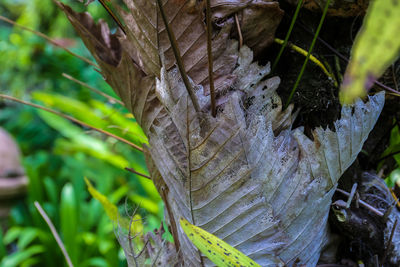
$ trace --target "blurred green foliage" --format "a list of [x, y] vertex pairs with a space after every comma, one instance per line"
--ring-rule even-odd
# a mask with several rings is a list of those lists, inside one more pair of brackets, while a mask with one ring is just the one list
[[[94, 184], [97, 190], [120, 208], [120, 214], [130, 215], [135, 205], [140, 205], [139, 214], [145, 219], [144, 232], [159, 228], [163, 212], [162, 202], [152, 182], [146, 178], [126, 172], [124, 167], [131, 167], [140, 172], [147, 173], [142, 153], [121, 142], [52, 114], [21, 105], [0, 100], [0, 126], [9, 131], [16, 139], [23, 153], [23, 163], [29, 178], [29, 188], [27, 197], [19, 201], [11, 213], [7, 232], [0, 231], [0, 267], [25, 266], [52, 266], [66, 263], [48, 227], [34, 207], [33, 202], [38, 201], [43, 207], [56, 227], [75, 266], [126, 266], [125, 258], [114, 234], [115, 227], [98, 201], [91, 198], [83, 178], [88, 177]], [[37, 102], [70, 115], [93, 126], [103, 129], [139, 145], [148, 141], [138, 125], [125, 109], [117, 104], [106, 102], [104, 98], [62, 77], [61, 73], [65, 72], [114, 97], [115, 95], [100, 75], [92, 67], [58, 48], [54, 48], [39, 37], [4, 23], [0, 23], [0, 92]], [[90, 58], [89, 54], [63, 14], [59, 11], [51, 0], [2, 0], [0, 4], [0, 14], [28, 27], [44, 33], [54, 39], [61, 41], [77, 54]], [[102, 18], [110, 22], [107, 14], [97, 2], [86, 8], [96, 18]], [[76, 1], [67, 1], [78, 10], [85, 10], [84, 5]]]
[[[396, 181], [400, 180], [400, 131], [398, 123], [397, 124], [394, 128], [393, 128], [391, 132], [389, 145], [382, 155], [381, 158], [384, 160], [387, 158], [393, 157], [396, 163], [396, 168], [389, 175], [385, 180], [387, 184], [390, 188], [393, 188], [396, 182]], [[382, 160], [380, 166], [378, 167], [382, 167], [383, 162]]]

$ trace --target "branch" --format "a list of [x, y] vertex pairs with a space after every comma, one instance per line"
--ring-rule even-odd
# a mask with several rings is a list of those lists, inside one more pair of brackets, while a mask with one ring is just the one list
[[36, 201], [35, 200], [34, 204], [38, 211], [45, 221], [49, 227], [54, 237], [62, 252], [69, 267], [73, 267], [73, 266], [72, 262], [64, 245], [54, 226], [50, 219], [42, 208], [40, 204]]
[[57, 111], [49, 108], [45, 107], [32, 103], [18, 99], [8, 95], [0, 94], [0, 98], [8, 99], [9, 100], [20, 103], [40, 109], [54, 114], [64, 118], [81, 125], [94, 130], [102, 133], [106, 135], [114, 138], [131, 146], [141, 152], [143, 152], [143, 149], [135, 144], [125, 139], [106, 131], [88, 124], [75, 118]]

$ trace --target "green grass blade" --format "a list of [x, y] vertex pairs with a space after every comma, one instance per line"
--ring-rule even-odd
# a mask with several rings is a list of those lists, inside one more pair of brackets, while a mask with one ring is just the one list
[[303, 0], [299, 0], [294, 14], [292, 18], [291, 23], [287, 32], [283, 43], [273, 64], [271, 69], [271, 73], [273, 73], [280, 59], [283, 52], [286, 47], [295, 23], [297, 19], [299, 12], [303, 3]]
[[290, 103], [299, 84], [308, 62], [312, 51], [313, 49], [321, 29], [326, 16], [331, 0], [327, 0], [327, 1], [324, 8], [323, 13], [318, 26], [310, 47], [308, 51], [307, 56], [303, 64], [299, 74], [294, 85], [287, 101], [284, 107], [284, 109], [286, 109]]

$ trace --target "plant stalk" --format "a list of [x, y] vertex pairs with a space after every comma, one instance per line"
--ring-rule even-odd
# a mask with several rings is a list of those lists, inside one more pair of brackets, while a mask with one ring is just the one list
[[214, 85], [213, 68], [212, 46], [212, 35], [211, 14], [211, 9], [210, 0], [206, 0], [206, 12], [207, 34], [207, 46], [208, 60], [209, 82], [210, 89], [211, 105], [211, 113], [213, 117], [216, 117], [215, 89]]
[[200, 107], [196, 97], [193, 89], [190, 83], [183, 64], [182, 59], [177, 43], [177, 41], [173, 32], [169, 25], [166, 15], [164, 11], [163, 5], [161, 0], [157, 0], [157, 1], [163, 21], [169, 38], [178, 67], [183, 81], [189, 95], [193, 104], [195, 110], [198, 112], [200, 111]]
[[323, 13], [318, 26], [315, 34], [314, 35], [311, 45], [308, 51], [307, 56], [303, 64], [300, 72], [297, 78], [292, 90], [286, 103], [284, 107], [284, 109], [286, 109], [290, 103], [299, 84], [304, 72], [308, 62], [317, 39], [320, 31], [321, 29], [327, 13], [331, 0], [327, 0], [324, 8]]

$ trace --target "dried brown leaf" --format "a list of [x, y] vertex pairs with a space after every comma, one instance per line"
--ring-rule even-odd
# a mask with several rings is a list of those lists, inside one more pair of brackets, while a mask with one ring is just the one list
[[[256, 56], [264, 49], [273, 43], [275, 32], [280, 23], [284, 13], [279, 7], [279, 3], [272, 0], [253, 1], [245, 0], [212, 0], [211, 5], [213, 13], [213, 19], [218, 25], [234, 24], [232, 17], [236, 12], [238, 16], [241, 30], [245, 44], [252, 49]], [[236, 28], [233, 32], [233, 37], [238, 39], [237, 31]]]
[[[121, 9], [119, 11], [125, 22], [126, 26], [127, 37], [120, 40], [125, 49], [143, 70], [147, 74], [152, 74], [159, 77], [160, 68], [159, 51], [163, 56], [165, 61], [165, 65], [168, 71], [175, 65], [175, 58], [166, 31], [165, 27], [162, 21], [155, 0], [124, 0], [130, 12], [126, 12]], [[164, 8], [170, 26], [174, 32], [176, 37], [186, 72], [196, 84], [202, 84], [205, 88], [205, 93], [208, 94], [208, 69], [206, 35], [204, 20], [204, 15], [202, 10], [193, 9], [192, 1], [183, 1], [172, 0], [168, 1], [164, 1]], [[229, 75], [235, 66], [237, 59], [237, 54], [233, 50], [225, 51], [230, 48], [229, 37], [231, 26], [227, 25], [221, 29], [214, 29], [213, 45], [214, 73], [216, 90], [222, 90], [232, 85], [232, 77]]]

